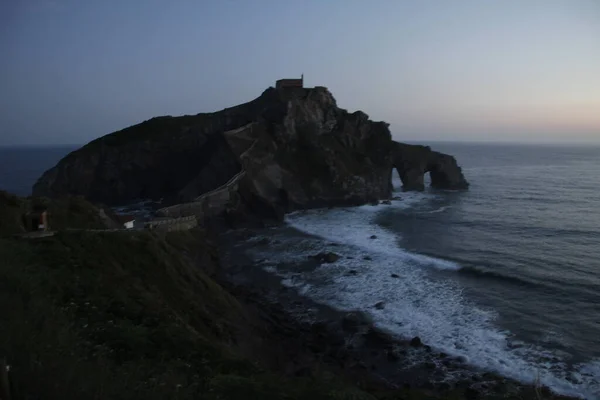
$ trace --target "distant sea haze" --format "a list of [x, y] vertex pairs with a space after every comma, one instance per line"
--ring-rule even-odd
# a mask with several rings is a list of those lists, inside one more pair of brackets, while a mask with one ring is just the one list
[[[282, 260], [291, 257], [307, 258], [306, 242], [281, 238], [284, 251], [258, 256], [267, 262], [264, 268], [283, 277], [286, 284], [317, 301], [342, 309], [358, 309], [370, 314], [378, 325], [405, 337], [419, 336], [426, 343], [446, 353], [461, 356], [473, 365], [527, 382], [537, 380], [561, 393], [600, 400], [600, 191], [600, 146], [554, 146], [429, 143], [433, 149], [455, 156], [471, 186], [467, 192], [439, 191], [401, 192], [399, 178], [394, 174], [395, 195], [403, 198], [386, 205], [297, 212], [286, 217], [287, 224], [312, 236], [309, 252], [316, 246], [325, 248], [335, 241], [338, 245], [328, 250], [350, 256], [331, 266], [309, 271], [289, 271]], [[29, 195], [36, 178], [77, 146], [0, 148], [0, 188], [24, 196]], [[372, 307], [379, 301], [387, 303], [383, 311]]]

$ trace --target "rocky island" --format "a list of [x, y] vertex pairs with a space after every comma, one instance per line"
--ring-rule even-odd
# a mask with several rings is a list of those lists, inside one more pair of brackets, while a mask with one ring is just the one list
[[465, 189], [469, 186], [453, 157], [432, 151], [426, 147], [393, 142], [387, 123], [371, 121], [362, 111], [351, 113], [338, 107], [333, 95], [324, 87], [295, 88], [269, 88], [253, 101], [214, 113], [179, 117], [158, 117], [97, 139], [70, 154], [42, 176], [32, 189], [35, 196], [81, 195], [92, 201], [113, 205], [125, 204], [140, 199], [161, 200], [165, 206], [187, 203], [164, 210], [164, 214], [209, 217], [224, 213], [237, 216], [248, 214], [271, 217], [299, 209], [362, 204], [389, 198], [391, 194], [391, 176], [395, 167], [407, 190], [423, 190], [423, 174], [431, 172], [432, 186], [445, 189]]
[[[213, 113], [179, 117], [158, 117], [94, 140], [66, 157], [36, 181], [31, 199], [20, 199], [2, 192], [0, 199], [0, 229], [0, 278], [6, 307], [0, 325], [0, 354], [11, 366], [9, 391], [17, 398], [266, 399], [390, 399], [561, 398], [541, 387], [520, 384], [467, 366], [462, 360], [436, 351], [418, 338], [396, 338], [376, 328], [366, 315], [356, 312], [344, 313], [313, 302], [285, 288], [244, 255], [242, 243], [258, 246], [272, 246], [263, 222], [281, 222], [284, 214], [303, 209], [370, 204], [391, 199], [393, 171], [399, 175], [405, 190], [424, 190], [424, 174], [430, 173], [432, 187], [447, 190], [467, 190], [468, 184], [454, 157], [433, 151], [428, 147], [394, 142], [386, 123], [371, 121], [363, 111], [351, 113], [338, 107], [332, 94], [324, 87], [307, 88], [278, 84], [251, 102]], [[115, 216], [100, 204], [123, 205], [145, 199], [161, 203], [156, 216], [195, 218], [200, 226], [177, 232], [114, 229]], [[28, 238], [19, 215], [33, 203], [41, 203], [61, 218], [52, 237]], [[305, 262], [334, 264], [341, 256], [332, 252], [315, 254]], [[303, 318], [307, 309], [318, 310], [316, 320]], [[424, 361], [414, 367], [400, 368], [416, 357]], [[384, 300], [374, 307], [384, 310]], [[452, 381], [445, 375], [462, 376]]]

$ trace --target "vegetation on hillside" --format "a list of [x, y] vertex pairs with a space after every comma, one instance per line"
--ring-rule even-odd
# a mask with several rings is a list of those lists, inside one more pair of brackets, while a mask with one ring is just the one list
[[109, 210], [105, 210], [95, 206], [81, 197], [72, 196], [55, 199], [40, 197], [32, 197], [24, 198], [16, 196], [4, 191], [0, 191], [0, 236], [12, 235], [26, 232], [24, 217], [28, 212], [40, 207], [47, 209], [49, 216], [49, 223], [51, 230], [78, 229], [104, 229], [116, 226]]
[[244, 357], [248, 348], [262, 340], [269, 341], [268, 328], [258, 323], [249, 309], [208, 276], [215, 268], [217, 255], [202, 231], [172, 232], [162, 236], [155, 233], [126, 231], [114, 232], [61, 232], [51, 237], [32, 239], [9, 237], [0, 240], [0, 353], [9, 363], [13, 398], [18, 399], [258, 399], [262, 400], [295, 399], [317, 400], [322, 399], [468, 399], [463, 391], [436, 393], [408, 389], [383, 393], [368, 393], [328, 370], [326, 366], [314, 365], [311, 372], [303, 377], [292, 377], [263, 368], [257, 360]]
[[4, 191], [0, 191], [0, 236], [21, 233], [25, 232], [23, 217], [27, 210], [27, 204], [25, 200], [9, 193]]
[[[211, 399], [267, 399], [372, 398], [326, 379], [318, 382], [308, 378], [288, 380], [267, 372], [254, 363], [238, 356], [237, 348], [244, 335], [251, 335], [253, 327], [239, 302], [206, 275], [200, 267], [214, 262], [214, 251], [205, 245], [200, 232], [169, 233], [167, 239], [147, 232], [61, 232], [52, 237], [26, 240], [17, 238], [0, 239], [0, 305], [3, 311], [0, 315], [0, 356], [5, 356], [11, 366], [11, 380], [15, 398], [124, 399], [206, 398]], [[181, 251], [185, 243], [196, 243], [185, 258]]]
[[[279, 348], [290, 337], [278, 335], [272, 324], [281, 316], [245, 303], [212, 279], [219, 267], [218, 254], [203, 230], [162, 233], [144, 231], [126, 231], [61, 230], [65, 227], [96, 228], [105, 222], [95, 207], [80, 198], [59, 200], [23, 199], [0, 192], [0, 229], [9, 235], [0, 238], [0, 357], [10, 364], [11, 391], [14, 399], [258, 399], [262, 400], [377, 399], [462, 399], [471, 397], [459, 390], [440, 393], [410, 389], [379, 392], [371, 385], [360, 388], [339, 367], [323, 364], [316, 357], [302, 377], [283, 372], [289, 362]], [[44, 202], [53, 216], [53, 225], [60, 228], [54, 236], [32, 238], [14, 236], [22, 227], [18, 216], [37, 201]], [[295, 354], [302, 358], [302, 343], [293, 338], [301, 352]]]

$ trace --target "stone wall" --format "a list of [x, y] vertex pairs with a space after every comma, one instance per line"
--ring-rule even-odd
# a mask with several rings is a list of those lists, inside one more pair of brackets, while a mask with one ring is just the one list
[[246, 174], [243, 170], [224, 185], [216, 189], [206, 193], [199, 197], [193, 202], [179, 204], [157, 210], [157, 215], [163, 217], [177, 218], [182, 217], [193, 216], [202, 222], [206, 218], [217, 216], [225, 211], [229, 205], [235, 203], [238, 195], [239, 185], [240, 181], [245, 178]]
[[168, 231], [166, 232], [173, 231], [189, 230], [199, 225], [196, 216], [187, 216], [187, 217], [158, 219], [150, 221], [144, 224], [145, 229], [153, 230]]
[[276, 88], [280, 89], [283, 88], [302, 88], [303, 86], [303, 78], [299, 79], [281, 79], [276, 81]]

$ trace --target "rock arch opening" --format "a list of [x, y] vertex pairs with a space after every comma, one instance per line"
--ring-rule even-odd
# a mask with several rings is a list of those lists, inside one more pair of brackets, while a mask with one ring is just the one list
[[468, 184], [461, 170], [453, 156], [433, 151], [428, 146], [410, 145], [401, 143], [393, 142], [393, 168], [395, 168], [402, 182], [402, 186], [403, 190], [424, 190], [427, 184], [434, 188], [445, 189], [468, 189]]

